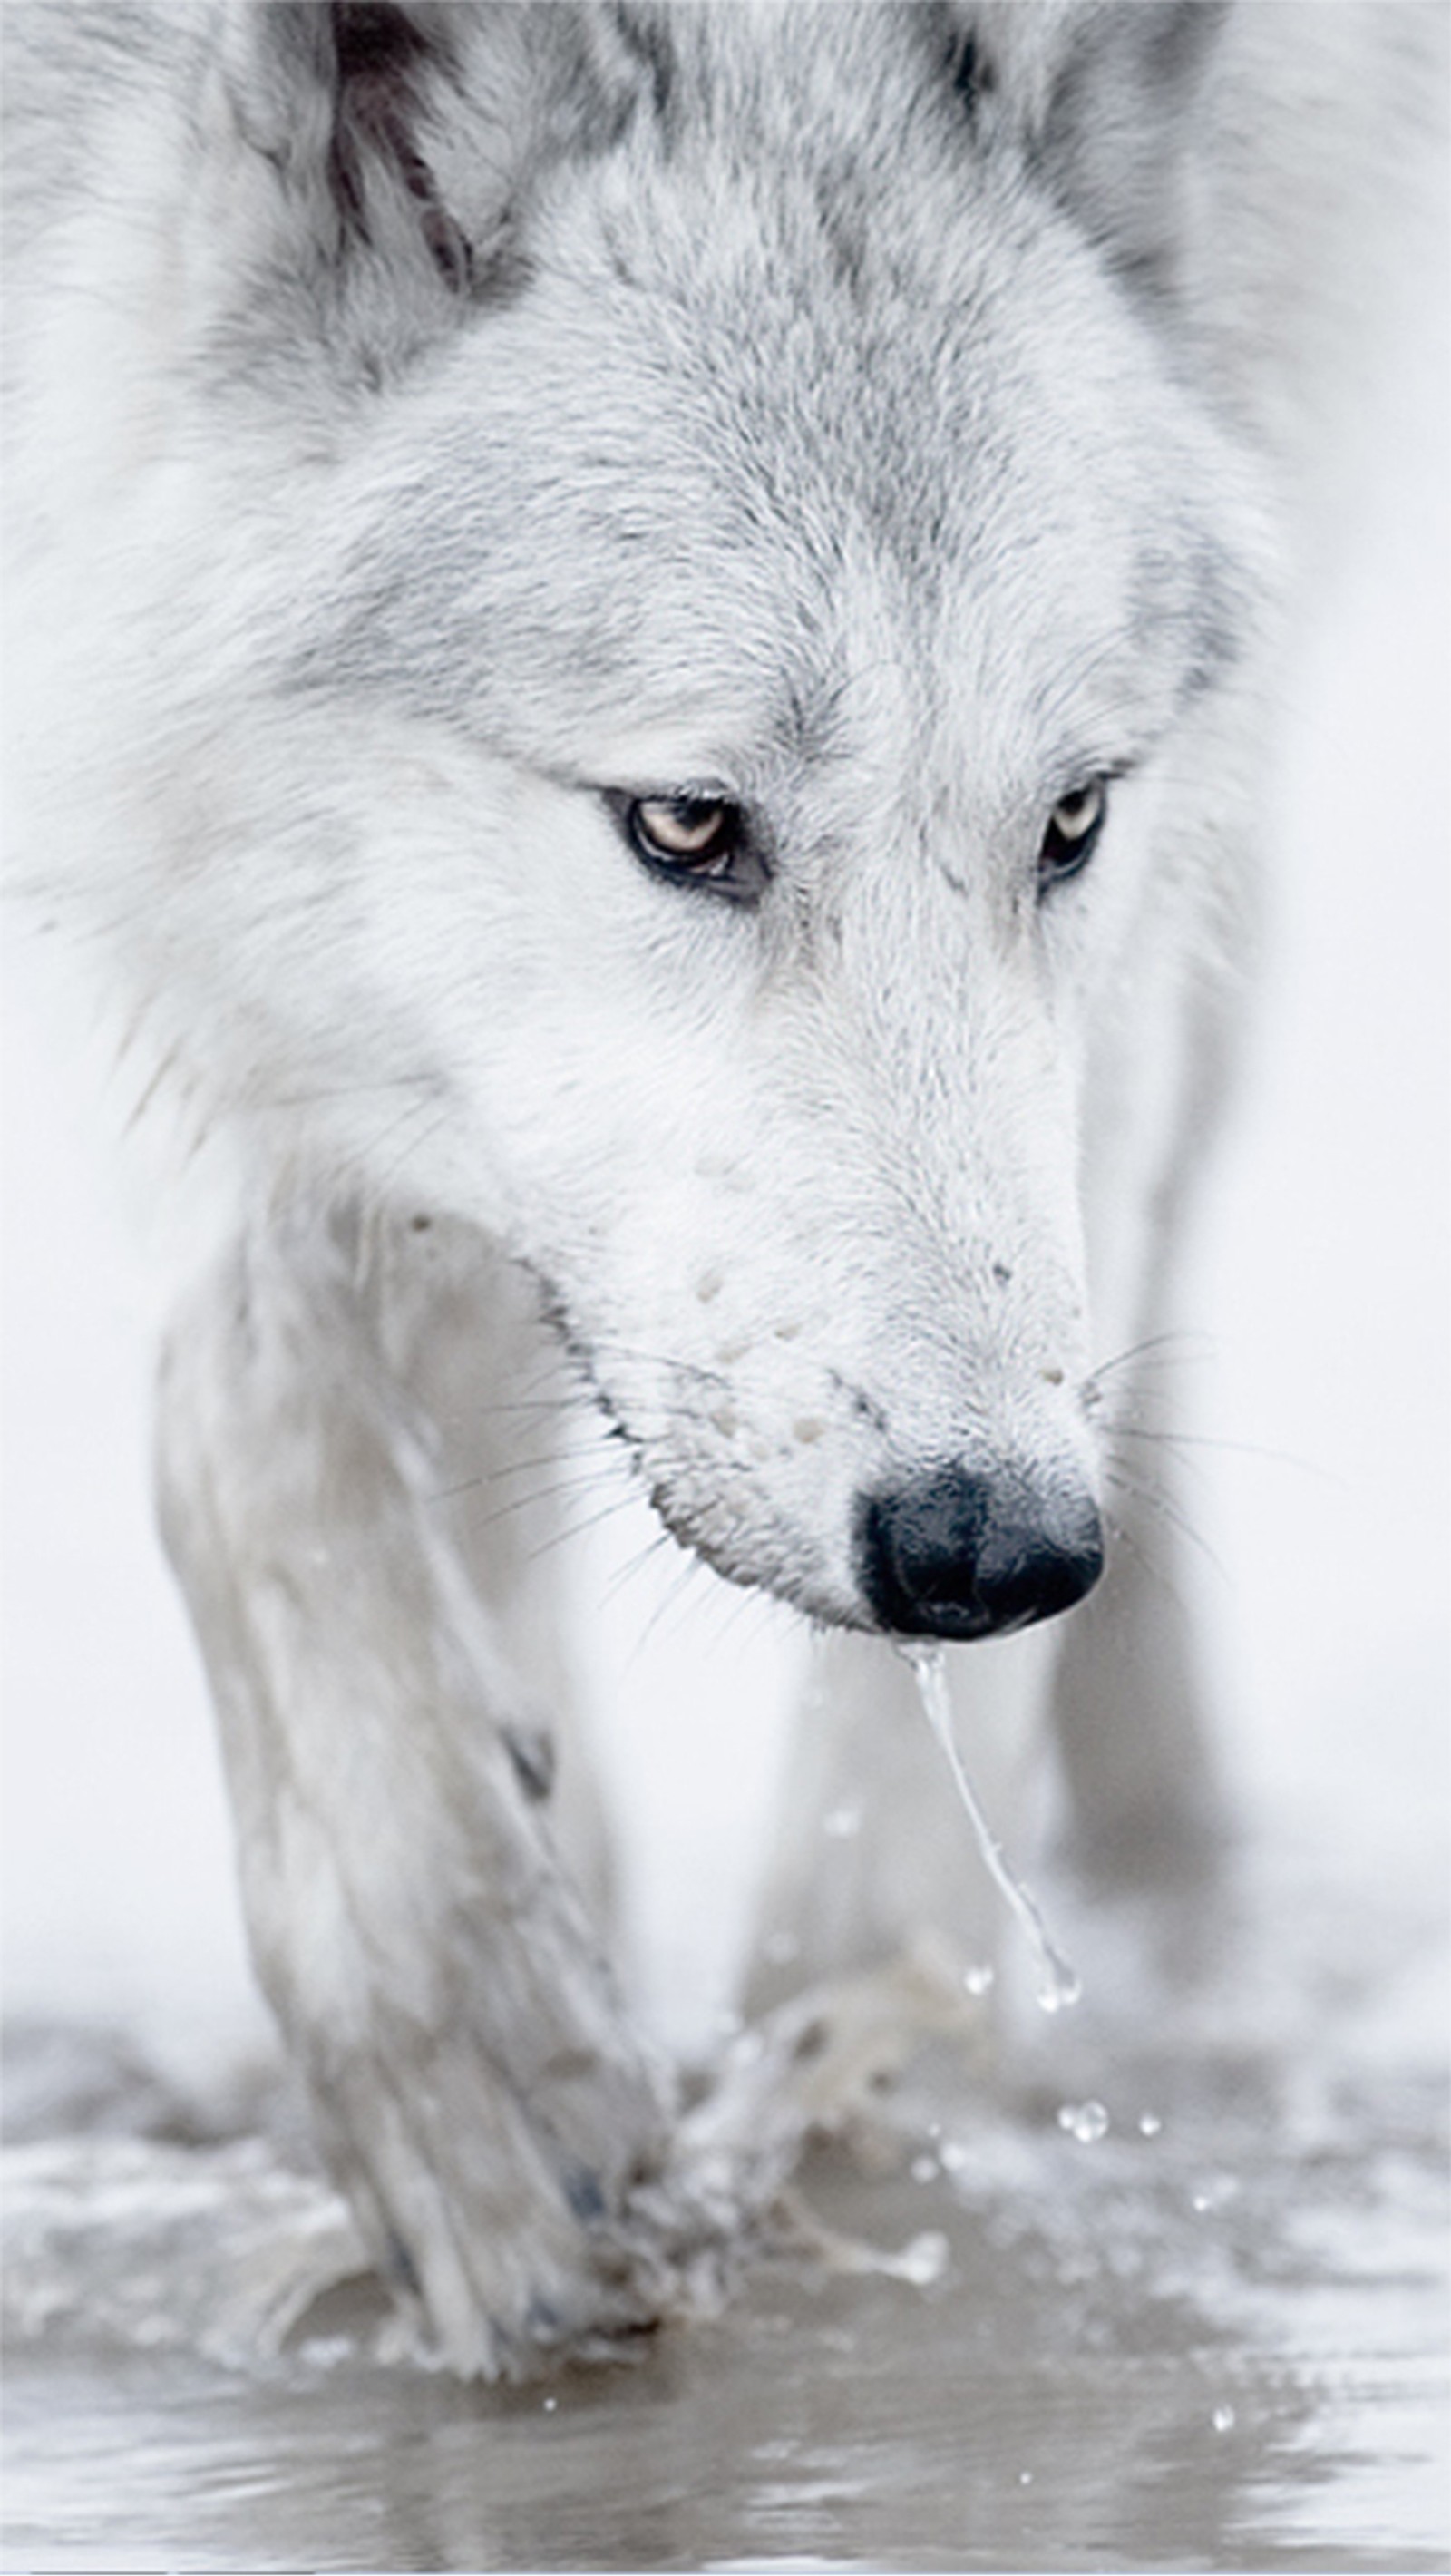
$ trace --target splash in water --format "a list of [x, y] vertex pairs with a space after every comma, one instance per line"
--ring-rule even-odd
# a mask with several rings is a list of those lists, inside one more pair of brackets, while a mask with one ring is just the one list
[[1014, 1872], [985, 1815], [963, 1761], [953, 1730], [943, 1647], [935, 1643], [911, 1643], [900, 1649], [914, 1670], [924, 1713], [944, 1752], [989, 1873], [1022, 1926], [1034, 1952], [1038, 1968], [1037, 1999], [1043, 2011], [1053, 2013], [1073, 2005], [1081, 1996], [1081, 1981], [1075, 1969], [1053, 1943], [1034, 1897]]

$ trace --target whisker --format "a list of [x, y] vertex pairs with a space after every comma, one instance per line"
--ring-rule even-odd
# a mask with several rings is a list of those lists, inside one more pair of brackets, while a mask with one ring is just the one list
[[555, 1458], [541, 1458], [512, 1467], [484, 1468], [474, 1475], [431, 1490], [425, 1498], [431, 1503], [453, 1502], [465, 1496], [495, 1489], [502, 1479], [524, 1471], [554, 1475], [552, 1482], [542, 1482], [531, 1490], [502, 1497], [495, 1515], [475, 1527], [491, 1526], [491, 1520], [557, 1497], [571, 1497], [605, 1489], [618, 1480], [613, 1461], [604, 1458], [572, 1457], [566, 1451]]
[[376, 1172], [370, 1172], [369, 1179], [374, 1214], [379, 1217], [385, 1211], [394, 1182], [412, 1156], [447, 1127], [452, 1111], [445, 1107], [428, 1116], [435, 1094], [414, 1104], [380, 1132], [375, 1145], [403, 1130], [402, 1141], [391, 1160]]
[[1304, 1456], [1218, 1435], [1189, 1433], [1125, 1422], [1114, 1422], [1111, 1437], [1131, 1439], [1172, 1449], [1195, 1449], [1217, 1451], [1227, 1455], [1253, 1458], [1265, 1462], [1289, 1467], [1321, 1483], [1343, 1487], [1349, 1481], [1342, 1474]]
[[629, 1583], [638, 1577], [653, 1558], [677, 1544], [670, 1533], [662, 1527], [615, 1572], [601, 1596], [601, 1607], [611, 1606]]
[[1114, 1546], [1121, 1548], [1141, 1567], [1148, 1578], [1173, 1600], [1177, 1607], [1187, 1613], [1189, 1608], [1181, 1588], [1167, 1568], [1120, 1522], [1106, 1513], [1105, 1518]]
[[[1086, 1389], [1098, 1389], [1105, 1379], [1156, 1352], [1164, 1354], [1158, 1365], [1175, 1365], [1213, 1357], [1214, 1339], [1202, 1330], [1181, 1329], [1162, 1332], [1143, 1338], [1110, 1357], [1090, 1372], [1084, 1382]], [[1198, 1345], [1197, 1349], [1189, 1347], [1176, 1350], [1175, 1345]]]
[[525, 1561], [531, 1565], [541, 1561], [551, 1551], [583, 1536], [624, 1511], [633, 1511], [638, 1500], [636, 1495], [625, 1493], [616, 1495], [602, 1509], [581, 1519], [562, 1526], [552, 1532], [537, 1546], [527, 1552]]
[[666, 1614], [678, 1614], [688, 1590], [706, 1570], [698, 1557], [688, 1554], [671, 1584], [646, 1621], [633, 1646], [625, 1670], [631, 1671], [655, 1634]]
[[1123, 1470], [1121, 1465], [1106, 1468], [1106, 1480], [1153, 1512], [1180, 1536], [1196, 1548], [1222, 1581], [1229, 1587], [1228, 1571], [1213, 1549], [1183, 1512], [1162, 1491], [1145, 1485]]
[[732, 1597], [719, 1603], [720, 1619], [714, 1643], [718, 1648], [744, 1620], [748, 1620], [758, 1629], [764, 1628], [781, 1606], [775, 1598], [756, 1587], [731, 1584], [725, 1587]]

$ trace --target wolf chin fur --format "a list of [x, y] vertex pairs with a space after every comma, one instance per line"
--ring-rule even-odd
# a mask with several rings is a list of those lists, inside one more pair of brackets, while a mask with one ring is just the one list
[[[602, 1405], [667, 1526], [713, 1565], [826, 1625], [836, 1712], [806, 1761], [869, 1791], [853, 1912], [825, 1909], [788, 1816], [770, 1907], [819, 1973], [864, 1963], [926, 1919], [976, 1947], [933, 1776], [893, 1734], [907, 1682], [886, 1638], [1017, 1628], [1104, 1584], [1050, 1627], [950, 1659], [964, 1729], [1051, 1712], [1082, 1850], [1113, 1871], [1177, 1871], [1214, 1836], [1216, 1798], [1181, 1612], [1122, 1450], [1143, 1399], [1139, 1354], [1173, 1323], [1175, 1249], [1222, 1098], [1250, 959], [1275, 672], [1337, 493], [1326, 463], [1418, 200], [1441, 17], [1433, 7], [1158, 5], [340, 6], [8, 7], [14, 797], [22, 884], [99, 959], [163, 1086], [227, 1156], [231, 1240], [181, 1310], [161, 1369], [161, 1512], [217, 1695], [255, 1958], [377, 2261], [459, 2371], [492, 2374], [667, 2313], [710, 2226], [680, 2181], [667, 2085], [622, 2012], [584, 1902], [592, 1835], [534, 1507], [502, 1516], [445, 1499], [501, 1467], [508, 1409], [560, 1352]], [[729, 829], [725, 865], [703, 875], [641, 837], [656, 811]], [[1062, 836], [1089, 798], [1097, 817], [1085, 865]]]

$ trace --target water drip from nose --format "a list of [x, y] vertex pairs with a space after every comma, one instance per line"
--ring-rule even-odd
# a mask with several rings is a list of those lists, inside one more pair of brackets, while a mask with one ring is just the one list
[[988, 1821], [961, 1756], [953, 1730], [944, 1651], [940, 1643], [903, 1643], [898, 1648], [914, 1671], [921, 1703], [930, 1727], [944, 1753], [989, 1874], [1025, 1932], [1037, 1962], [1037, 2001], [1044, 2011], [1052, 2014], [1074, 2005], [1082, 1994], [1079, 1974], [1053, 1943], [1036, 1900], [1014, 1871]]

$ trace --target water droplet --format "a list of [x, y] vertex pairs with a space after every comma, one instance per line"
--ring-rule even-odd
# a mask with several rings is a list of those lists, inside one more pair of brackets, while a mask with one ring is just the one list
[[[1077, 1972], [1047, 1944], [1045, 1935], [1042, 1960], [1042, 1973], [1036, 1996], [1040, 2009], [1049, 2015], [1076, 2004], [1082, 1996], [1082, 1984]], [[1026, 1899], [1028, 1891], [1020, 1884], [1020, 1891]]]
[[950, 2139], [943, 2142], [938, 2151], [939, 2163], [945, 2172], [953, 2174], [964, 2170], [970, 2161], [970, 2150], [959, 2141]]
[[1220, 2404], [1213, 2409], [1211, 2420], [1213, 2428], [1217, 2433], [1224, 2433], [1233, 2428], [1236, 2420], [1235, 2409], [1229, 2404]]
[[946, 2269], [950, 2251], [947, 2238], [938, 2231], [925, 2231], [912, 2239], [893, 2261], [892, 2268], [897, 2276], [914, 2286], [925, 2288], [934, 2284]]
[[551, 2413], [557, 2410], [558, 2400], [553, 2395], [544, 2397], [542, 2404], [542, 2412]]
[[1023, 2470], [1018, 2473], [1017, 2483], [1022, 2487], [1030, 2486], [1033, 2482], [1033, 2473], [1028, 2470]]
[[1012, 1870], [979, 1802], [956, 1742], [952, 1724], [943, 1648], [935, 1644], [902, 1645], [901, 1652], [913, 1668], [924, 1713], [942, 1749], [975, 1834], [987, 1870], [1020, 1923], [1036, 1954], [1039, 1972], [1036, 2000], [1045, 2012], [1053, 2013], [1077, 2003], [1083, 1990], [1077, 1972], [1052, 1942], [1036, 1900]]
[[1152, 2112], [1144, 2112], [1138, 2119], [1137, 2126], [1140, 2134], [1146, 2138], [1157, 2137], [1161, 2132], [1163, 2124], [1160, 2116]]
[[860, 1808], [852, 1805], [840, 1805], [829, 1811], [823, 1820], [822, 1830], [827, 1836], [838, 1839], [848, 1839], [856, 1836], [860, 1830], [862, 1819]]
[[970, 1966], [963, 1974], [962, 1982], [967, 1992], [975, 1997], [980, 1997], [988, 1993], [995, 1983], [995, 1970], [990, 1964]]
[[1063, 2104], [1057, 2112], [1058, 2126], [1082, 2144], [1095, 2144], [1106, 2135], [1110, 2126], [1109, 2114], [1101, 2102], [1090, 2100], [1080, 2104]]
[[927, 2153], [921, 2153], [913, 2159], [909, 2168], [912, 2179], [919, 2183], [926, 2183], [935, 2179], [941, 2170], [936, 2157]]
[[1201, 2182], [1191, 2195], [1191, 2206], [1196, 2214], [1207, 2214], [1227, 2209], [1238, 2196], [1239, 2184], [1235, 2176], [1220, 2174]]

